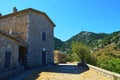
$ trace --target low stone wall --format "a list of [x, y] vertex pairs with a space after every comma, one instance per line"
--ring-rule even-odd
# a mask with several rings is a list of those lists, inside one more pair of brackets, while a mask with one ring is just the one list
[[91, 69], [97, 72], [97, 74], [102, 75], [106, 77], [111, 80], [120, 80], [120, 74], [119, 74], [105, 70], [91, 65], [87, 64], [89, 67]]

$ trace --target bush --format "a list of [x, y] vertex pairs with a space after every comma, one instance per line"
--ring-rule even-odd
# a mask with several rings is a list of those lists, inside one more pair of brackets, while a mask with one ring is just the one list
[[97, 59], [94, 55], [90, 53], [90, 48], [89, 48], [85, 45], [82, 43], [76, 42], [72, 42], [71, 48], [73, 49], [68, 50], [67, 53], [67, 61], [71, 62], [76, 61], [81, 62], [79, 61], [84, 62], [92, 65], [96, 65], [97, 61]]

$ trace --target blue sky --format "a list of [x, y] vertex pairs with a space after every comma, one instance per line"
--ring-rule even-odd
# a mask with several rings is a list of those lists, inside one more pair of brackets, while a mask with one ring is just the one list
[[112, 32], [120, 30], [120, 0], [0, 0], [0, 11], [3, 15], [8, 14], [12, 12], [12, 9], [15, 5], [19, 11], [20, 10], [28, 8], [33, 8], [47, 13], [47, 14], [53, 21], [56, 25], [54, 33], [56, 37], [64, 41], [67, 40], [76, 34], [77, 34], [83, 30], [85, 31], [89, 31], [99, 33], [103, 32], [106, 33], [112, 33]]

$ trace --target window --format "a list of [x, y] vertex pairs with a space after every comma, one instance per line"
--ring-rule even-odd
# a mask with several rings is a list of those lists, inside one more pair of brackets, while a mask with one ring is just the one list
[[42, 32], [42, 40], [45, 41], [46, 41], [46, 33], [44, 32]]

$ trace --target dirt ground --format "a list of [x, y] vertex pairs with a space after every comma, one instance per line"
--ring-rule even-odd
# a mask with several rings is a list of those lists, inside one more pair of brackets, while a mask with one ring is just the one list
[[25, 77], [24, 80], [111, 80], [107, 78], [102, 75], [98, 74], [93, 70], [86, 68], [87, 67], [78, 66], [75, 64], [59, 64], [61, 65], [57, 65], [53, 67], [49, 67], [41, 70], [36, 70], [32, 72], [31, 73], [31, 74]]

